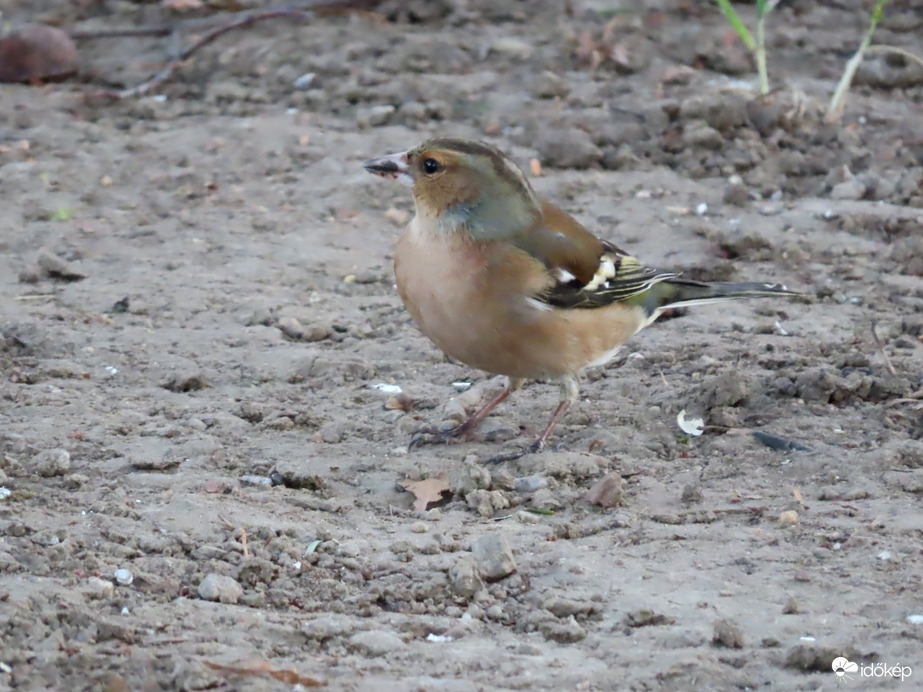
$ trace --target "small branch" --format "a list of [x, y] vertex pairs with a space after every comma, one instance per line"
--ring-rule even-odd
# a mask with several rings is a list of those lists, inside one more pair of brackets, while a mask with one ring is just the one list
[[173, 33], [175, 29], [173, 25], [161, 25], [157, 26], [151, 26], [131, 28], [89, 30], [76, 30], [69, 32], [69, 36], [75, 40], [90, 40], [110, 38], [137, 37], [160, 37], [167, 36]]
[[873, 53], [877, 52], [882, 53], [891, 53], [899, 55], [922, 66], [923, 66], [923, 58], [922, 58], [911, 52], [899, 47], [883, 44], [867, 46], [866, 53]]
[[252, 14], [216, 28], [210, 31], [181, 52], [179, 56], [170, 62], [165, 69], [156, 74], [150, 79], [132, 88], [119, 91], [105, 90], [101, 95], [120, 99], [140, 96], [166, 81], [181, 64], [200, 49], [214, 41], [218, 38], [231, 31], [249, 26], [263, 20], [287, 17], [304, 19], [311, 16], [311, 12], [296, 10], [279, 10], [270, 12]]
[[[129, 98], [142, 95], [163, 83], [187, 60], [199, 50], [230, 31], [247, 27], [264, 20], [281, 18], [310, 19], [320, 12], [356, 12], [364, 14], [368, 11], [356, 5], [376, 4], [368, 0], [308, 0], [297, 4], [306, 9], [279, 8], [250, 14], [212, 29], [185, 49], [162, 70], [146, 81], [134, 87], [118, 91], [114, 90], [104, 90], [99, 92], [99, 96], [120, 99]], [[121, 34], [114, 33], [106, 35], [102, 32], [85, 32], [83, 37], [88, 38], [115, 36], [167, 36], [175, 34], [176, 28], [158, 27], [140, 27], [135, 34], [127, 33]]]
[[887, 367], [892, 376], [897, 376], [897, 373], [885, 349], [884, 345], [877, 334], [876, 323], [872, 321], [871, 331], [876, 344], [878, 347], [885, 361]]

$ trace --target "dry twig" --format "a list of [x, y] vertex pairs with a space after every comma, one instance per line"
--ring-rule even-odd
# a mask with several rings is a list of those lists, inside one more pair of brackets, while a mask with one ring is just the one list
[[[183, 50], [162, 70], [146, 81], [132, 88], [121, 90], [102, 90], [100, 96], [118, 99], [140, 96], [150, 91], [164, 82], [187, 60], [200, 49], [208, 45], [228, 32], [247, 27], [262, 21], [279, 18], [310, 19], [320, 12], [329, 13], [350, 12], [377, 17], [381, 17], [364, 8], [376, 4], [375, 0], [308, 0], [296, 3], [299, 8], [283, 7], [249, 14], [211, 29], [189, 46]], [[178, 27], [170, 27], [161, 25], [134, 29], [127, 29], [75, 32], [71, 37], [85, 39], [124, 36], [169, 36], [177, 34]]]
[[877, 333], [876, 324], [873, 320], [871, 327], [871, 331], [876, 344], [878, 347], [885, 361], [887, 367], [892, 376], [897, 376], [897, 373], [891, 361], [889, 356], [884, 347], [884, 346]]

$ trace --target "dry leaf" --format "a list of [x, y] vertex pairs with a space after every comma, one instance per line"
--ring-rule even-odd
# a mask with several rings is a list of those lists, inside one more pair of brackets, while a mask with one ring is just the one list
[[531, 174], [535, 177], [541, 176], [542, 172], [542, 168], [540, 160], [536, 158], [530, 159], [530, 166]]
[[793, 488], [793, 495], [797, 502], [803, 506], [804, 505], [803, 496], [801, 492], [798, 488]]
[[615, 507], [621, 504], [624, 496], [623, 487], [623, 480], [620, 474], [614, 473], [610, 473], [599, 481], [585, 494], [584, 498], [587, 502], [608, 508]]
[[314, 678], [303, 676], [290, 669], [286, 670], [276, 669], [268, 662], [259, 662], [249, 667], [235, 667], [203, 659], [204, 664], [210, 668], [229, 674], [250, 676], [267, 675], [284, 683], [293, 685], [298, 684], [309, 687], [318, 687], [327, 684]]
[[415, 499], [413, 507], [415, 511], [421, 512], [426, 511], [429, 505], [443, 500], [443, 495], [451, 492], [447, 473], [442, 473], [440, 476], [419, 481], [404, 481], [401, 485], [404, 489], [414, 494]]

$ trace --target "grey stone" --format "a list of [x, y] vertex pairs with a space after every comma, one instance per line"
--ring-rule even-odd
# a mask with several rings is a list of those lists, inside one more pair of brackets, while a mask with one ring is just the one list
[[516, 572], [517, 567], [509, 543], [504, 535], [495, 533], [484, 536], [477, 540], [473, 546], [472, 553], [481, 576], [488, 582], [498, 581]]
[[71, 461], [69, 452], [63, 449], [43, 450], [33, 458], [32, 463], [34, 471], [43, 477], [51, 477], [66, 474], [70, 468]]
[[544, 622], [539, 625], [539, 630], [546, 639], [560, 643], [571, 643], [579, 641], [583, 639], [587, 636], [587, 632], [572, 616], [564, 620], [553, 620]]
[[575, 127], [549, 127], [541, 129], [535, 139], [535, 145], [539, 152], [540, 158], [543, 164], [551, 167], [583, 169], [588, 168], [599, 162], [602, 157], [602, 151], [593, 141], [588, 133]]
[[404, 648], [405, 644], [399, 635], [392, 631], [382, 630], [369, 630], [354, 634], [349, 640], [350, 648], [362, 654], [373, 657], [382, 656]]
[[237, 581], [228, 576], [211, 573], [201, 582], [198, 588], [198, 594], [203, 600], [214, 601], [230, 604], [236, 604], [243, 595], [243, 589]]
[[552, 71], [546, 70], [535, 77], [532, 87], [532, 92], [534, 96], [544, 99], [563, 98], [567, 96], [570, 92], [571, 88], [567, 81]]
[[480, 590], [484, 588], [484, 583], [478, 572], [478, 568], [473, 557], [469, 554], [460, 555], [449, 569], [448, 575], [452, 591], [463, 598], [470, 599]]
[[717, 644], [726, 647], [739, 649], [744, 647], [744, 635], [740, 626], [732, 620], [728, 619], [723, 619], [716, 622], [714, 626], [714, 634], [713, 641]]

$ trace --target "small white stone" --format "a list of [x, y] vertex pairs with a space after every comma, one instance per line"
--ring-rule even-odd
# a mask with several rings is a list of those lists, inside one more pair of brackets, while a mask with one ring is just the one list
[[708, 211], [708, 205], [704, 202], [697, 205], [695, 210], [697, 215], [704, 216]]
[[923, 625], [923, 614], [910, 614], [906, 619], [909, 624], [916, 625]]
[[309, 72], [302, 75], [295, 79], [293, 83], [293, 87], [297, 89], [306, 89], [309, 87], [316, 77], [316, 73], [312, 72]]
[[134, 579], [132, 572], [130, 570], [123, 568], [114, 571], [114, 576], [118, 584], [123, 586], [127, 586], [132, 584]]
[[440, 643], [453, 641], [453, 637], [444, 635], [439, 635], [431, 633], [427, 636], [426, 640], [430, 642], [436, 642]]

